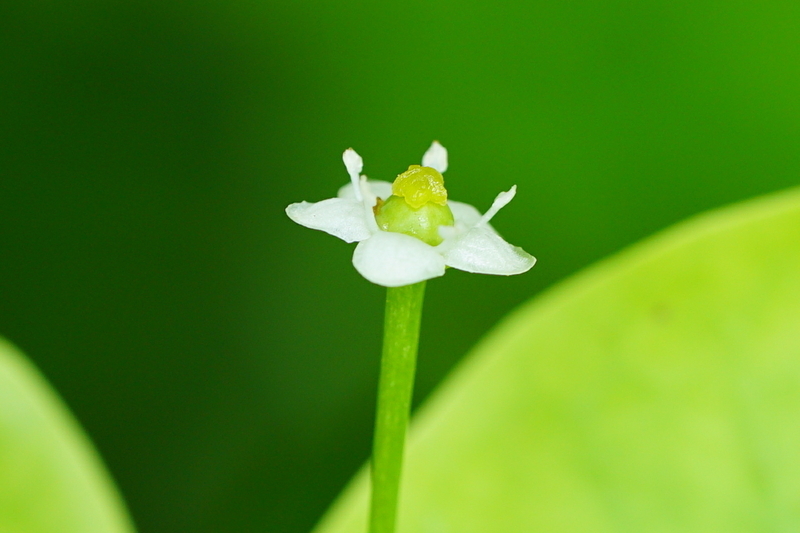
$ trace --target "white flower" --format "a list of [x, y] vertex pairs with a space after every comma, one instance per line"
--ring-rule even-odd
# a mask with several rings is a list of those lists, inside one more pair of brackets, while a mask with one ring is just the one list
[[[368, 180], [361, 173], [363, 166], [362, 158], [351, 148], [343, 153], [343, 160], [351, 179], [350, 183], [339, 189], [337, 197], [314, 203], [302, 202], [289, 205], [285, 211], [293, 221], [310, 228], [324, 231], [347, 242], [358, 242], [353, 257], [353, 265], [368, 281], [387, 287], [404, 286], [443, 275], [447, 266], [468, 272], [501, 275], [519, 274], [528, 271], [535, 263], [536, 259], [520, 248], [511, 245], [501, 238], [489, 223], [496, 213], [513, 199], [516, 193], [516, 186], [498, 195], [489, 210], [483, 215], [473, 206], [459, 202], [447, 201], [455, 221], [454, 226], [439, 226], [439, 234], [445, 240], [437, 246], [432, 246], [413, 236], [378, 229], [373, 210], [378, 198], [387, 199], [392, 193], [392, 184], [388, 182]], [[447, 167], [447, 150], [435, 141], [423, 156], [422, 165], [443, 173]]]

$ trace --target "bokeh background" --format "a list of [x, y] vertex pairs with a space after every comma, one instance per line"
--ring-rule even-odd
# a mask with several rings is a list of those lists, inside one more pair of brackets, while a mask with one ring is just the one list
[[35, 0], [0, 4], [0, 332], [26, 351], [65, 398], [104, 456], [142, 532], [306, 532], [369, 453], [384, 291], [360, 278], [349, 264], [353, 246], [289, 222], [282, 209], [293, 201], [326, 199], [347, 181], [340, 153], [351, 145], [364, 157], [369, 177], [389, 180], [419, 159], [434, 138], [451, 151], [447, 182], [451, 197], [486, 209], [498, 192], [516, 183], [520, 194], [494, 221], [506, 238], [540, 258], [532, 273], [508, 279], [453, 272], [428, 284], [416, 396], [419, 403], [479, 337], [512, 308], [585, 265], [698, 211], [797, 184], [800, 180], [800, 3], [776, 0], [531, 1], [370, 3], [353, 0], [292, 2]]

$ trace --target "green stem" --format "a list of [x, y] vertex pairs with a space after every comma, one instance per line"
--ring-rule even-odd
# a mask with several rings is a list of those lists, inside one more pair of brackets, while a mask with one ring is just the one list
[[425, 286], [425, 281], [411, 285], [387, 289], [382, 358], [379, 383], [372, 463], [372, 491], [369, 533], [393, 533], [395, 529], [403, 452], [412, 396], [421, 317]]

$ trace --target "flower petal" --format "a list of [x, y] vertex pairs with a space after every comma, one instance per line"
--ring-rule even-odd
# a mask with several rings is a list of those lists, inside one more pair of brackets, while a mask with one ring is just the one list
[[472, 205], [456, 201], [448, 200], [447, 204], [450, 208], [453, 214], [455, 222], [458, 224], [462, 224], [468, 227], [471, 227], [477, 224], [480, 220], [482, 216], [480, 212]]
[[[390, 182], [375, 180], [368, 180], [366, 183], [372, 195], [386, 200], [392, 193], [392, 185]], [[355, 188], [352, 183], [348, 183], [348, 184], [340, 188], [337, 195], [339, 198], [352, 199], [356, 199]]]
[[448, 157], [447, 150], [438, 141], [434, 141], [429, 149], [425, 153], [422, 160], [422, 166], [432, 168], [442, 173], [446, 172], [448, 165]]
[[404, 286], [443, 275], [445, 271], [445, 261], [436, 249], [413, 237], [398, 233], [380, 231], [360, 243], [356, 248], [353, 257], [353, 263], [357, 271], [368, 280], [376, 284], [388, 287]]
[[347, 242], [363, 241], [371, 235], [368, 224], [363, 203], [352, 199], [333, 198], [314, 203], [302, 202], [289, 205], [286, 209], [287, 214], [294, 222], [309, 228], [324, 231]]
[[500, 275], [511, 275], [518, 274], [528, 271], [536, 262], [535, 258], [523, 250], [508, 243], [492, 230], [484, 225], [479, 225], [472, 228], [464, 234], [445, 241], [438, 247], [447, 265], [467, 272]]

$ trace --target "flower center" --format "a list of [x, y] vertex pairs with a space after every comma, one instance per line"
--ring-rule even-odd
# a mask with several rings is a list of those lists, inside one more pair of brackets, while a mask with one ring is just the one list
[[399, 175], [392, 186], [392, 195], [383, 202], [380, 198], [374, 209], [376, 221], [382, 230], [406, 234], [418, 238], [434, 247], [443, 241], [437, 230], [442, 225], [450, 226], [454, 225], [454, 217], [447, 203], [447, 193], [442, 175], [434, 169], [413, 164], [407, 171]]
[[415, 209], [419, 208], [430, 202], [440, 205], [445, 207], [447, 200], [447, 192], [444, 186], [444, 177], [435, 169], [418, 165], [410, 165], [408, 170], [399, 175], [394, 182], [392, 188], [393, 195], [404, 198], [408, 205]]

